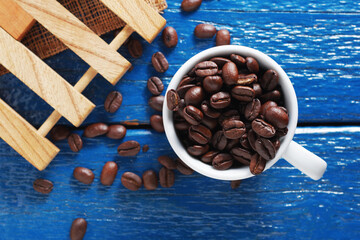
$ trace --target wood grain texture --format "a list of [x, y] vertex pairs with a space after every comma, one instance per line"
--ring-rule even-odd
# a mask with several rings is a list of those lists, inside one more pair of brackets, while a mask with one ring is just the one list
[[84, 24], [59, 3], [55, 0], [41, 1], [43, 0], [15, 0], [18, 4], [28, 12], [39, 22], [73, 51], [111, 83], [116, 84], [120, 78], [124, 75], [131, 65], [128, 61], [110, 47]]
[[0, 26], [4, 29], [17, 40], [21, 40], [36, 22], [32, 17], [17, 4], [11, 0], [0, 0]]
[[101, 0], [104, 4], [125, 22], [130, 26], [140, 35], [146, 40], [151, 43], [160, 32], [165, 25], [167, 21], [161, 16], [151, 7], [143, 0]]
[[4, 140], [23, 157], [39, 170], [43, 170], [52, 160], [56, 156], [59, 151], [60, 150], [47, 139], [38, 134], [35, 128], [33, 127], [10, 107], [2, 100], [0, 98], [0, 138]]
[[34, 54], [23, 45], [10, 36], [7, 32], [0, 28], [0, 63], [17, 77], [33, 91], [43, 99], [51, 106], [72, 123], [76, 126], [79, 126], [90, 113], [95, 106], [87, 99], [77, 91], [59, 75]]

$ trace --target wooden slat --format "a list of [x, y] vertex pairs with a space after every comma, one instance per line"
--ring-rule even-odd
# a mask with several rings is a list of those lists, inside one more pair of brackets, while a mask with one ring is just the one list
[[21, 40], [34, 24], [36, 21], [25, 11], [17, 4], [11, 0], [0, 0], [0, 26], [3, 28], [11, 35], [17, 40]]
[[23, 45], [10, 36], [6, 31], [0, 28], [0, 63], [17, 77], [68, 120], [76, 126], [79, 126], [92, 110], [96, 106], [77, 91], [58, 74], [48, 66], [40, 59]]
[[161, 16], [143, 0], [101, 0], [105, 5], [136, 31], [140, 35], [146, 40], [151, 43], [160, 32], [165, 25], [167, 21]]
[[124, 75], [131, 65], [127, 60], [114, 50], [104, 41], [93, 32], [84, 24], [60, 4], [55, 0], [49, 0], [45, 1], [41, 0], [14, 0], [38, 21], [65, 44], [112, 84], [116, 84], [119, 79]]
[[0, 98], [0, 137], [4, 140], [15, 150], [39, 170], [43, 170], [52, 160], [56, 156], [59, 151], [60, 150], [47, 139], [38, 134], [35, 128], [33, 127], [10, 107]]

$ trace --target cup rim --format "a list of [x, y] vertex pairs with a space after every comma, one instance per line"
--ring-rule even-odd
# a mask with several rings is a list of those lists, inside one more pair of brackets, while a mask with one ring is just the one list
[[227, 45], [223, 46], [219, 46], [207, 49], [195, 55], [185, 62], [178, 70], [170, 82], [165, 94], [163, 109], [163, 122], [166, 136], [172, 148], [180, 159], [191, 168], [201, 174], [211, 178], [222, 180], [239, 180], [255, 176], [250, 171], [248, 166], [238, 168], [223, 170], [216, 170], [211, 165], [204, 163], [200, 160], [195, 158], [186, 152], [176, 133], [173, 120], [173, 112], [168, 109], [167, 102], [167, 92], [171, 89], [176, 89], [183, 76], [189, 72], [196, 64], [202, 61], [207, 60], [213, 57], [228, 56], [233, 53], [246, 57], [253, 57], [258, 61], [260, 66], [277, 71], [279, 75], [279, 83], [283, 90], [285, 105], [288, 110], [289, 117], [288, 132], [286, 136], [280, 139], [281, 145], [274, 159], [267, 162], [265, 171], [274, 165], [279, 160], [286, 150], [293, 138], [297, 124], [298, 116], [298, 104], [294, 88], [288, 76], [278, 63], [277, 63], [269, 56], [255, 49], [243, 46], [235, 45]]

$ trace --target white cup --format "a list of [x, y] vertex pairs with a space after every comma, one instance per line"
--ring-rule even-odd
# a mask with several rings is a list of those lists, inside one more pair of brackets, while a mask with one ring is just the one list
[[[177, 72], [173, 77], [168, 87], [167, 92], [171, 89], [176, 89], [183, 77], [199, 62], [218, 56], [228, 56], [233, 53], [246, 57], [253, 57], [258, 61], [260, 66], [266, 69], [273, 69], [279, 73], [279, 82], [283, 91], [285, 103], [289, 115], [288, 134], [280, 139], [281, 145], [274, 159], [267, 161], [265, 171], [272, 166], [282, 157], [295, 167], [316, 181], [321, 178], [327, 167], [327, 163], [319, 157], [304, 148], [292, 140], [296, 129], [298, 118], [298, 105], [296, 95], [290, 79], [281, 67], [271, 58], [265, 54], [257, 50], [248, 47], [232, 45], [225, 45], [211, 48], [201, 52], [188, 60]], [[180, 141], [175, 131], [173, 119], [173, 112], [168, 109], [166, 95], [165, 96], [163, 111], [163, 120], [166, 136], [171, 146], [180, 159], [191, 168], [199, 173], [211, 178], [222, 180], [239, 180], [255, 176], [250, 171], [248, 166], [224, 170], [215, 170], [212, 166], [202, 162], [201, 160], [195, 158], [188, 153]]]

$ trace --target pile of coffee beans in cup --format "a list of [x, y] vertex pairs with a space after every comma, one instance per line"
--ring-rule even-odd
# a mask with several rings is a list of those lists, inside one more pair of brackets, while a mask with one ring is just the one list
[[167, 107], [174, 112], [173, 117], [175, 129], [179, 138], [189, 154], [219, 170], [249, 166], [252, 174], [260, 174], [265, 168], [266, 162], [274, 158], [280, 146], [280, 138], [287, 134], [287, 127], [289, 119], [287, 110], [284, 106], [283, 95], [279, 82], [279, 75], [274, 69], [261, 69], [256, 58], [232, 54], [228, 56], [214, 57], [206, 61], [199, 62], [182, 79], [176, 89], [170, 89], [167, 93]]

